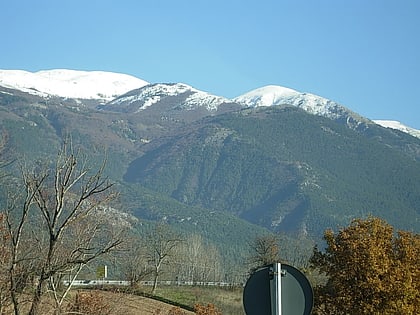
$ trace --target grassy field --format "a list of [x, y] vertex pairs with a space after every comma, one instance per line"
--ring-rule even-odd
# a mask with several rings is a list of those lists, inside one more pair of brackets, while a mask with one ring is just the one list
[[109, 311], [108, 315], [116, 315], [120, 314], [129, 315], [144, 315], [153, 314], [166, 315], [175, 308], [182, 307], [182, 312], [178, 314], [187, 315], [194, 314], [193, 310], [195, 305], [199, 304], [205, 306], [212, 304], [224, 315], [244, 315], [242, 303], [242, 288], [229, 288], [194, 286], [164, 286], [158, 287], [154, 297], [150, 295], [150, 287], [145, 286], [131, 291], [122, 289], [116, 291], [114, 287], [107, 290], [72, 290], [70, 295], [74, 297], [77, 292], [88, 295], [92, 294], [95, 300], [99, 305], [104, 304]]
[[227, 288], [213, 287], [191, 286], [163, 286], [157, 288], [156, 295], [158, 296], [184, 305], [193, 306], [196, 304], [206, 305], [211, 304], [215, 305], [224, 315], [245, 315], [242, 304], [242, 296], [243, 288]]

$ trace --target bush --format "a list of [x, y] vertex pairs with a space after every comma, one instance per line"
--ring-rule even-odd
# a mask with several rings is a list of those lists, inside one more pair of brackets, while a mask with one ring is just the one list
[[101, 295], [96, 292], [92, 291], [93, 292], [78, 292], [74, 298], [74, 302], [69, 305], [68, 310], [70, 312], [78, 312], [87, 315], [111, 315], [111, 307], [104, 299]]
[[199, 315], [222, 315], [222, 313], [212, 304], [208, 304], [207, 306], [199, 305], [201, 304], [196, 304], [194, 308], [196, 314]]

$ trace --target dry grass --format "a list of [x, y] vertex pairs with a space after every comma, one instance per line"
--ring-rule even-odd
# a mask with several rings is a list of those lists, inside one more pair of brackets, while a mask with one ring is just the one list
[[[106, 302], [109, 307], [109, 315], [118, 315], [122, 314], [127, 315], [167, 315], [170, 311], [174, 309], [174, 306], [155, 300], [141, 296], [124, 293], [113, 292], [107, 291], [94, 291], [96, 295]], [[191, 315], [195, 313], [189, 311], [183, 310], [184, 315]]]
[[[75, 304], [75, 298], [77, 294], [83, 295], [83, 294], [91, 296], [91, 304], [89, 307], [85, 307], [80, 314], [93, 315], [99, 314], [102, 315], [157, 315], [192, 315], [196, 313], [190, 311], [178, 309], [172, 305], [146, 297], [125, 293], [97, 290], [76, 290], [71, 291], [63, 308], [65, 310], [61, 314], [76, 314], [70, 311], [70, 305]], [[54, 315], [54, 304], [52, 298], [44, 297], [40, 306], [40, 311], [42, 315]], [[21, 305], [23, 314], [29, 311], [30, 303], [22, 301]], [[4, 314], [12, 314], [13, 311], [11, 307], [6, 310]]]
[[[69, 295], [63, 307], [64, 312], [61, 314], [70, 314], [71, 305], [75, 306], [76, 300], [76, 295], [88, 297], [82, 300], [87, 307], [80, 309], [81, 313], [88, 315], [163, 315], [194, 315], [194, 312], [178, 308], [170, 304], [140, 295], [120, 292], [97, 290], [92, 290], [72, 290]], [[157, 295], [181, 305], [189, 305], [190, 307], [199, 304], [205, 307], [210, 304], [215, 306], [223, 315], [244, 315], [242, 304], [242, 290], [239, 288], [231, 289], [196, 287], [162, 287], [157, 290]], [[55, 310], [53, 299], [44, 296], [40, 309], [43, 315], [53, 315]], [[29, 307], [29, 303], [23, 303], [23, 312], [27, 311]], [[10, 308], [10, 314], [13, 312]], [[146, 287], [144, 292], [147, 292]]]
[[242, 288], [229, 288], [207, 287], [178, 287], [170, 286], [166, 287], [162, 286], [158, 288], [156, 293], [157, 295], [179, 303], [185, 305], [193, 306], [197, 304], [205, 305], [210, 304], [214, 305], [225, 315], [244, 315], [242, 300]]

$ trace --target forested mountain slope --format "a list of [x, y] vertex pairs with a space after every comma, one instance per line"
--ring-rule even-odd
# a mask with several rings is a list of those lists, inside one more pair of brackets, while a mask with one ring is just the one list
[[[226, 239], [232, 241], [241, 237], [243, 231], [252, 229], [259, 234], [262, 228], [319, 237], [325, 228], [348, 223], [351, 218], [373, 214], [384, 218], [398, 228], [419, 231], [420, 177], [420, 140], [400, 131], [384, 128], [358, 116], [335, 103], [329, 107], [329, 114], [340, 114], [333, 119], [308, 112], [295, 105], [279, 104], [268, 106], [245, 108], [240, 104], [204, 93], [182, 84], [151, 84], [124, 94], [105, 104], [102, 99], [77, 99], [29, 94], [15, 89], [0, 87], [0, 111], [1, 155], [3, 160], [33, 162], [39, 160], [51, 160], [63, 140], [70, 136], [73, 142], [87, 152], [94, 163], [107, 159], [107, 174], [121, 185], [123, 195], [121, 209], [151, 220], [159, 220], [167, 216], [174, 223], [194, 216], [211, 222], [209, 234], [219, 235], [220, 242], [227, 233], [238, 233]], [[223, 228], [220, 222], [236, 222]], [[218, 220], [213, 220], [209, 213], [217, 213]]]
[[144, 155], [132, 162], [124, 177], [126, 181], [139, 183], [190, 205], [197, 205], [217, 211], [227, 211], [256, 224], [280, 231], [297, 231], [318, 235], [324, 228], [347, 222], [352, 218], [371, 214], [381, 216], [398, 226], [418, 230], [420, 209], [420, 163], [411, 156], [378, 140], [374, 137], [369, 137], [323, 117], [311, 115], [295, 107], [278, 106], [269, 108], [249, 109], [204, 119], [187, 128], [181, 133], [163, 140]]

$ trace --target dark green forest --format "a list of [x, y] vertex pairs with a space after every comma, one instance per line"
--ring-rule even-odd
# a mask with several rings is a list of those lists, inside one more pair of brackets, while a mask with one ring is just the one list
[[251, 222], [277, 231], [292, 230], [297, 233], [305, 227], [311, 235], [318, 235], [326, 228], [342, 225], [355, 217], [363, 217], [370, 214], [381, 216], [401, 227], [417, 230], [419, 211], [418, 206], [420, 199], [420, 164], [411, 156], [394, 147], [388, 146], [328, 119], [307, 114], [299, 109], [288, 107], [246, 110], [204, 119], [184, 134], [171, 138], [131, 163], [124, 178], [129, 182], [138, 182], [149, 188], [172, 197], [188, 205], [195, 205], [214, 210], [232, 213]]

